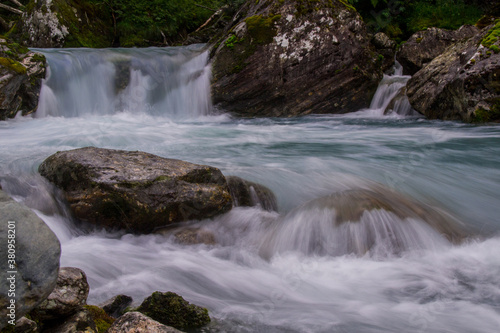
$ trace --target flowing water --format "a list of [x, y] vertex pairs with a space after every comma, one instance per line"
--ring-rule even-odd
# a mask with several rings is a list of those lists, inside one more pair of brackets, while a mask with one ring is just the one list
[[[56, 233], [62, 244], [61, 266], [76, 266], [86, 271], [91, 289], [88, 302], [95, 305], [117, 294], [129, 294], [138, 303], [155, 290], [177, 292], [191, 302], [207, 307], [214, 321], [200, 331], [209, 332], [499, 332], [500, 313], [500, 126], [472, 126], [453, 122], [429, 121], [389, 103], [409, 79], [398, 74], [384, 78], [371, 108], [350, 115], [312, 116], [287, 119], [235, 119], [211, 108], [209, 93], [210, 71], [202, 45], [185, 48], [154, 48], [142, 50], [43, 50], [50, 66], [35, 117], [19, 118], [0, 123], [0, 179], [3, 190], [34, 209]], [[116, 234], [77, 228], [50, 185], [37, 174], [38, 165], [54, 152], [87, 146], [144, 151], [159, 155], [219, 167], [225, 175], [235, 175], [267, 186], [277, 195], [279, 212], [270, 212], [257, 207], [236, 209], [212, 220], [191, 223], [213, 233], [218, 245], [179, 245], [171, 236]], [[372, 209], [355, 218], [360, 221], [342, 221], [338, 202], [351, 202], [342, 193], [380, 187], [392, 189], [423, 209], [410, 218], [386, 209]], [[422, 221], [437, 214], [462, 225], [472, 237], [456, 245]], [[397, 240], [398, 251], [394, 251], [391, 240]]]

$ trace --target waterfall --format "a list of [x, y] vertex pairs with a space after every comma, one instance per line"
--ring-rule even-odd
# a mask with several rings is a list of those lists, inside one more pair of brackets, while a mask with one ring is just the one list
[[203, 44], [180, 48], [108, 49], [33, 49], [47, 56], [48, 71], [41, 90], [37, 117], [55, 116], [66, 117], [80, 117], [90, 115], [108, 115], [120, 112], [141, 113], [172, 118], [192, 118], [209, 114], [211, 110], [210, 83], [211, 72], [208, 63], [208, 54]]
[[368, 109], [367, 109], [354, 113], [355, 117], [360, 116], [364, 117], [367, 116], [378, 117], [391, 115], [389, 116], [417, 116], [420, 114], [414, 110], [413, 110], [406, 95], [406, 85], [412, 76], [403, 75], [403, 67], [399, 62], [395, 61], [392, 75], [384, 74], [383, 78], [380, 83]]

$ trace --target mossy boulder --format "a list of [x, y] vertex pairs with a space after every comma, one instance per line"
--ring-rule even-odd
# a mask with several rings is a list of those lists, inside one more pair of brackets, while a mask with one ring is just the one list
[[495, 31], [500, 26], [496, 23], [485, 28], [470, 38], [458, 41], [450, 46], [440, 55], [433, 60], [414, 75], [407, 85], [407, 95], [413, 108], [431, 119], [460, 120], [467, 122], [487, 122], [500, 120], [500, 52], [494, 52], [495, 47], [500, 47], [500, 39], [494, 37]]
[[116, 320], [115, 319], [111, 317], [101, 308], [97, 306], [91, 305], [85, 305], [84, 308], [89, 312], [91, 317], [95, 324], [97, 331], [97, 332], [102, 333], [106, 332], [114, 322]]
[[135, 310], [165, 325], [171, 326], [178, 329], [194, 328], [201, 327], [209, 323], [210, 319], [207, 309], [191, 304], [178, 295], [172, 292], [168, 292], [164, 293], [160, 292], [154, 292], [150, 297], [146, 298], [140, 306]]
[[215, 104], [236, 115], [245, 117], [266, 116], [293, 116], [314, 113], [345, 113], [358, 110], [368, 106], [382, 76], [381, 59], [377, 50], [371, 43], [371, 39], [361, 18], [354, 8], [344, 1], [334, 0], [303, 1], [293, 0], [284, 0], [256, 1], [249, 0], [241, 8], [223, 34], [212, 39], [213, 79], [213, 95]]
[[52, 48], [65, 47], [111, 47], [114, 39], [112, 17], [106, 4], [81, 0], [31, 0], [27, 6], [27, 10], [19, 22], [16, 35], [21, 39], [30, 47]]
[[41, 54], [29, 51], [27, 48], [17, 43], [4, 39], [0, 39], [0, 120], [3, 120], [15, 117], [19, 112], [25, 115], [35, 112], [37, 108], [42, 79], [45, 77], [46, 65], [45, 57]]
[[132, 152], [88, 147], [74, 150], [56, 153], [45, 160], [39, 167], [40, 173], [62, 190], [73, 214], [76, 218], [107, 229], [118, 229], [136, 233], [150, 233], [156, 229], [184, 221], [206, 219], [229, 211], [233, 205], [225, 178], [217, 168], [162, 157], [138, 151]]

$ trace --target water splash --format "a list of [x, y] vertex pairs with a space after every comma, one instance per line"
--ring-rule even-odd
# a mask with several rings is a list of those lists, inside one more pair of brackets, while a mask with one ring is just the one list
[[37, 117], [55, 116], [70, 117], [79, 117], [91, 115], [109, 115], [124, 111], [136, 114], [140, 113], [173, 118], [194, 118], [209, 114], [211, 110], [210, 83], [211, 71], [208, 62], [208, 53], [201, 44], [184, 48], [113, 49], [103, 49], [99, 50], [79, 49], [64, 50], [56, 49], [33, 49], [46, 56], [49, 65], [49, 69], [41, 90]]

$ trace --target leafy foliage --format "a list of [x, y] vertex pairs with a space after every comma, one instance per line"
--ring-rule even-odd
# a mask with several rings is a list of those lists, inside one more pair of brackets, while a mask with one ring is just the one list
[[185, 36], [190, 32], [194, 31], [201, 25], [219, 8], [223, 6], [237, 6], [241, 4], [242, 0], [87, 0], [87, 1], [99, 6], [104, 10], [108, 10], [113, 19], [115, 39], [115, 44], [122, 46], [141, 46], [155, 44], [163, 44], [175, 42], [179, 35]]
[[466, 3], [464, 0], [410, 0], [406, 1], [398, 0], [349, 0], [358, 10], [372, 31], [382, 31], [389, 35], [390, 37], [400, 41], [407, 39], [410, 35], [417, 31], [426, 29], [429, 27], [435, 27], [447, 29], [456, 29], [465, 24], [475, 24], [484, 12], [480, 6]]

